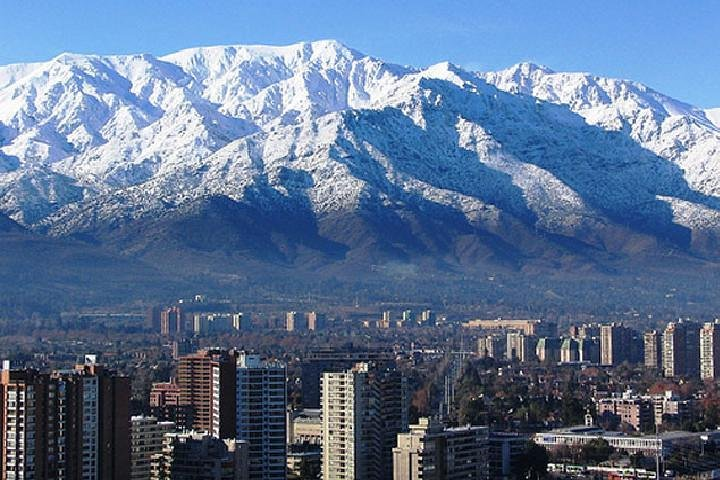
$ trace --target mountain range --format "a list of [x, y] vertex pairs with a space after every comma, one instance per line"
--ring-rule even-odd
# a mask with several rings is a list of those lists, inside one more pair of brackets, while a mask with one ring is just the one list
[[[2, 248], [0, 274], [11, 280], [20, 271], [90, 270], [85, 281], [115, 292], [118, 268], [128, 285], [149, 277], [179, 288], [226, 288], [236, 291], [251, 279], [295, 278], [298, 282], [424, 278], [486, 278], [488, 272], [504, 272], [509, 277], [595, 275], [608, 281], [659, 268], [668, 276], [702, 271], [714, 278], [720, 250], [720, 109], [702, 109], [668, 97], [638, 82], [556, 71], [526, 62], [498, 72], [473, 72], [447, 62], [421, 68], [396, 65], [368, 56], [332, 40], [281, 46], [226, 46], [193, 48], [161, 57], [145, 54], [117, 56], [62, 54], [47, 62], [0, 66], [0, 247], [10, 240], [16, 248]], [[49, 292], [65, 283], [50, 274], [27, 285], [8, 280], [17, 290], [31, 289], [36, 282]], [[74, 252], [72, 263], [54, 253], [60, 244]]]

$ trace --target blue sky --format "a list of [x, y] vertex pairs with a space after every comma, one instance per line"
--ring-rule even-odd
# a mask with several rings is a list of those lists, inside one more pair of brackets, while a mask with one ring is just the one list
[[422, 66], [446, 60], [477, 70], [500, 69], [521, 61], [536, 61], [557, 70], [588, 71], [600, 75], [635, 79], [680, 99], [708, 108], [720, 105], [720, 1], [619, 0], [587, 1], [454, 1], [406, 0], [366, 1], [263, 0], [251, 1], [149, 0], [63, 1], [0, 0], [0, 64], [48, 59], [63, 51], [100, 54], [149, 52], [160, 55], [191, 46], [242, 43], [286, 44], [304, 40], [335, 38], [363, 52], [393, 62]]

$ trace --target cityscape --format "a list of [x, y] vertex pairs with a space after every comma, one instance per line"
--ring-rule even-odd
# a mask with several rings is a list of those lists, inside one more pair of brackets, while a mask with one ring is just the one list
[[[47, 478], [377, 479], [464, 478], [501, 479], [548, 477], [656, 478], [658, 467], [663, 475], [705, 475], [720, 468], [720, 394], [714, 382], [720, 378], [720, 320], [698, 323], [683, 318], [641, 332], [621, 322], [579, 322], [538, 319], [459, 319], [422, 307], [372, 312], [359, 306], [330, 311], [240, 312], [232, 303], [197, 295], [170, 305], [149, 307], [136, 315], [132, 335], [122, 328], [82, 342], [68, 341], [62, 331], [48, 329], [36, 334], [35, 343], [6, 346], [0, 380], [3, 443], [2, 464], [7, 478]], [[62, 329], [76, 329], [69, 321]]]
[[720, 2], [607, 1], [375, 0], [342, 3], [323, 0], [125, 0], [118, 2], [0, 0], [0, 480], [720, 480], [720, 54]]

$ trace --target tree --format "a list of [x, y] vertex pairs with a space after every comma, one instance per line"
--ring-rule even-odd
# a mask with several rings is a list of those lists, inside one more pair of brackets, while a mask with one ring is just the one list
[[536, 479], [547, 478], [549, 457], [547, 451], [544, 447], [540, 446], [533, 442], [529, 442], [523, 454], [519, 456], [512, 469], [514, 479]]
[[584, 461], [588, 463], [597, 464], [607, 461], [615, 449], [604, 439], [598, 438], [592, 440], [582, 447], [581, 452], [581, 456]]

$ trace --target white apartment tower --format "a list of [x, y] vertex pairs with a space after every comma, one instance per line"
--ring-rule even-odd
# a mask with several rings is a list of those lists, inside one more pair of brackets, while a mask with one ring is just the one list
[[286, 367], [282, 363], [262, 360], [260, 356], [241, 353], [237, 360], [236, 439], [248, 442], [249, 480], [284, 480], [286, 476], [286, 402]]
[[321, 388], [322, 434], [322, 480], [383, 480], [392, 477], [392, 452], [397, 434], [407, 428], [408, 408], [406, 379], [394, 369], [382, 369], [367, 363], [358, 363], [353, 368], [340, 372], [323, 372]]

